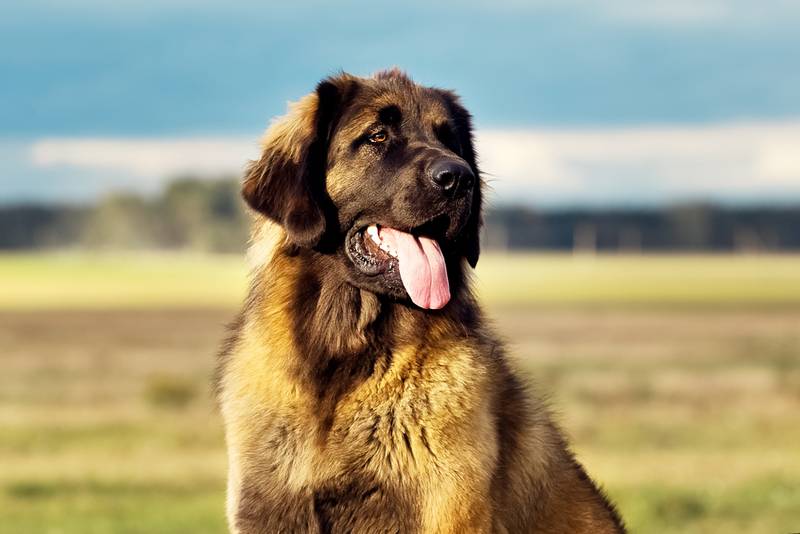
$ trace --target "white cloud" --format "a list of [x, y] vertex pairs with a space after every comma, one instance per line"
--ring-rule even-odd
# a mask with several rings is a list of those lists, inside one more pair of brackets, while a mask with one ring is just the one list
[[[533, 202], [541, 204], [634, 204], [699, 199], [723, 201], [800, 200], [800, 126], [800, 122], [752, 123], [673, 127], [663, 126], [615, 128], [488, 130], [478, 131], [477, 142], [481, 165], [493, 190], [496, 203]], [[133, 139], [63, 139], [51, 138], [34, 143], [30, 149], [31, 164], [38, 169], [69, 169], [73, 175], [76, 169], [107, 175], [106, 191], [119, 187], [153, 192], [169, 178], [183, 174], [210, 176], [240, 173], [247, 160], [257, 156], [257, 140], [237, 138]]]
[[483, 169], [489, 173], [499, 202], [510, 202], [517, 198], [548, 203], [655, 202], [703, 198], [726, 201], [773, 200], [788, 196], [800, 201], [800, 128], [800, 122], [784, 123], [749, 123], [699, 126], [614, 128], [577, 130], [491, 130], [478, 133], [478, 143]]
[[209, 175], [236, 172], [241, 169], [247, 159], [256, 155], [257, 141], [232, 138], [136, 139], [105, 139], [101, 138], [65, 139], [51, 138], [35, 142], [31, 149], [32, 164], [42, 167], [61, 165], [92, 168], [108, 171], [122, 171], [142, 177], [169, 177], [181, 174], [194, 174]]

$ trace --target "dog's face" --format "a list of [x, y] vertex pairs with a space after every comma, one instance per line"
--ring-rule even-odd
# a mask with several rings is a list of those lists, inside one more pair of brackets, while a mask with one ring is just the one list
[[474, 266], [479, 256], [478, 233], [480, 224], [481, 186], [472, 141], [470, 116], [451, 92], [416, 85], [398, 71], [389, 71], [368, 79], [343, 75], [323, 81], [315, 92], [301, 100], [287, 116], [267, 131], [262, 157], [252, 164], [244, 181], [243, 195], [250, 205], [284, 226], [288, 237], [296, 246], [312, 248], [336, 258], [344, 265], [347, 279], [354, 286], [398, 299], [409, 298], [421, 308], [441, 309], [449, 301], [453, 275], [460, 276], [462, 257]]

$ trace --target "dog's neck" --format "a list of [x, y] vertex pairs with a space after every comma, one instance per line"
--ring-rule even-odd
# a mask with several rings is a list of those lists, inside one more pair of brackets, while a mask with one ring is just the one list
[[355, 287], [347, 281], [347, 266], [333, 254], [297, 248], [288, 243], [285, 232], [280, 226], [262, 217], [258, 217], [251, 240], [248, 256], [255, 277], [250, 301], [269, 298], [269, 310], [278, 310], [292, 324], [287, 324], [296, 333], [294, 343], [298, 352], [304, 357], [312, 359], [318, 354], [340, 358], [370, 350], [370, 339], [378, 333], [392, 337], [396, 346], [419, 344], [421, 332], [436, 331], [435, 325], [442, 322], [469, 323], [475, 320], [472, 315], [477, 308], [468, 283], [460, 267], [450, 271], [452, 301], [442, 310], [435, 311], [418, 309], [409, 302], [401, 302]]
[[262, 297], [269, 300], [271, 310], [279, 309], [295, 333], [294, 344], [299, 354], [312, 359], [319, 353], [327, 357], [344, 358], [371, 350], [371, 339], [380, 333], [383, 347], [387, 336], [398, 346], [414, 345], [420, 343], [420, 332], [426, 332], [432, 336], [437, 324], [470, 321], [471, 317], [465, 316], [466, 303], [474, 304], [467, 286], [461, 280], [455, 281], [459, 291], [454, 292], [452, 301], [442, 310], [423, 310], [406, 301], [398, 301], [352, 285], [347, 279], [344, 265], [336, 256], [305, 249], [297, 250], [290, 246], [281, 246], [272, 254], [269, 263], [256, 271], [256, 285], [253, 289], [255, 298]]
[[291, 346], [291, 362], [295, 376], [302, 385], [309, 388], [332, 413], [338, 399], [373, 373], [390, 364], [395, 351], [411, 348], [421, 350], [435, 342], [439, 332], [468, 331], [476, 322], [472, 297], [467, 287], [459, 281], [459, 291], [454, 291], [453, 300], [441, 311], [420, 310], [409, 303], [399, 302], [353, 286], [347, 281], [344, 271], [346, 266], [335, 256], [306, 249], [299, 250], [283, 242], [271, 251], [266, 263], [256, 269], [249, 305], [270, 317], [271, 332], [264, 332], [264, 336], [281, 337]]

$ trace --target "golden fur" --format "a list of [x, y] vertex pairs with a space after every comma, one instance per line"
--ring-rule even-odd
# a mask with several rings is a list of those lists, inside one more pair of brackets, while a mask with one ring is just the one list
[[[346, 266], [331, 253], [297, 245], [280, 216], [256, 214], [250, 258], [253, 266], [251, 292], [219, 360], [218, 391], [230, 461], [227, 511], [231, 531], [239, 534], [282, 532], [567, 533], [618, 533], [624, 530], [614, 509], [574, 459], [544, 406], [522, 387], [507, 362], [503, 346], [485, 322], [464, 273], [450, 302], [442, 311], [431, 312], [350, 284], [343, 273]], [[262, 187], [258, 182], [281, 157], [299, 163], [315, 131], [320, 98], [312, 93], [269, 129], [263, 141], [264, 156], [253, 165], [244, 185], [245, 197]], [[348, 188], [354, 173], [328, 172], [325, 187], [336, 198]], [[456, 269], [468, 269], [462, 258]], [[390, 100], [395, 91], [381, 94]]]

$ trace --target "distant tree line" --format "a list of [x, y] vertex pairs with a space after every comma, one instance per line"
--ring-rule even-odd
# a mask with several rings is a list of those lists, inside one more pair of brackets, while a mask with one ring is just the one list
[[763, 251], [800, 250], [800, 205], [788, 207], [723, 207], [706, 204], [688, 204], [646, 209], [574, 209], [539, 211], [528, 208], [507, 208], [490, 211], [486, 216], [485, 247], [490, 248], [603, 251]]
[[[582, 209], [538, 210], [525, 207], [496, 208], [487, 212], [483, 239], [485, 248], [509, 250], [522, 249], [600, 251], [800, 251], [800, 205], [785, 207], [723, 207], [705, 204], [689, 204], [645, 209]], [[240, 252], [246, 247], [249, 220], [240, 198], [238, 181], [233, 179], [202, 180], [189, 177], [172, 181], [161, 194], [151, 197], [117, 193], [88, 206], [19, 205], [0, 206], [0, 249], [78, 248], [124, 250], [149, 249], [183, 249], [214, 252]]]
[[231, 252], [244, 250], [248, 233], [248, 218], [240, 200], [238, 182], [232, 179], [204, 180], [184, 178], [172, 181], [161, 194], [152, 198], [131, 194], [113, 194], [88, 207], [25, 205], [0, 207], [0, 249], [74, 248], [135, 250], [140, 249], [189, 249], [213, 252]]

